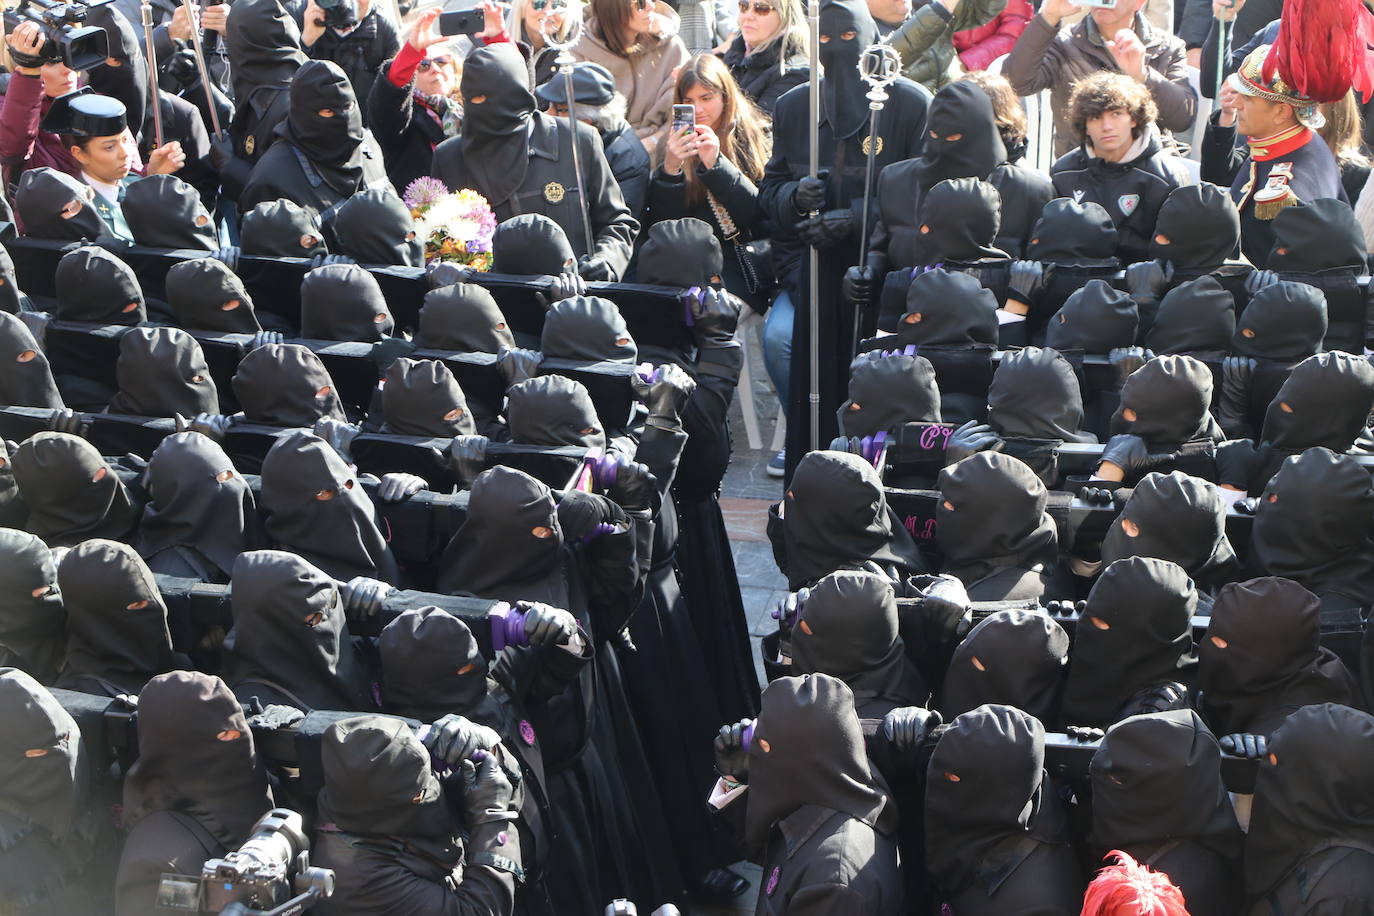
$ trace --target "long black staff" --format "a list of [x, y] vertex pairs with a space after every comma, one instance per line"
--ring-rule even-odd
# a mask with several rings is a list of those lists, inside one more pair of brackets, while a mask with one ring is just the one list
[[149, 0], [144, 0], [140, 5], [141, 22], [144, 30], [146, 54], [146, 63], [149, 73], [149, 89], [155, 136], [154, 149], [164, 146], [164, 134], [162, 116], [159, 100], [158, 71], [153, 35], [152, 10]]
[[[898, 54], [891, 46], [880, 42], [865, 49], [858, 62], [859, 75], [870, 87], [867, 96], [870, 112], [868, 136], [865, 142], [866, 166], [858, 265], [862, 268], [867, 262], [871, 203], [874, 192], [876, 161], [879, 150], [878, 119], [888, 97], [887, 88], [900, 76], [901, 60]], [[856, 304], [854, 311], [852, 339], [850, 357], [856, 356], [867, 310]]]
[[[580, 213], [587, 249], [584, 254], [591, 256], [595, 248], [578, 149], [573, 70], [576, 61], [570, 51], [578, 39], [581, 26], [580, 22], [574, 23], [562, 40], [558, 39], [552, 27], [552, 6], [549, 15], [541, 16], [540, 31], [544, 37], [546, 45], [558, 51], [555, 61], [556, 66], [564, 81], [571, 139], [572, 161]], [[559, 0], [548, 0], [552, 5]]]
[[[809, 447], [812, 452], [819, 448], [820, 385], [819, 362], [819, 250], [813, 243], [809, 252], [809, 304], [810, 326], [809, 341], [810, 375], [809, 406], [810, 410]], [[810, 34], [809, 131], [808, 137], [809, 151], [808, 176], [815, 179], [819, 171], [819, 139], [820, 65], [818, 52], [819, 38], [820, 0], [809, 0], [807, 16]], [[815, 218], [820, 211], [814, 210], [808, 216]]]

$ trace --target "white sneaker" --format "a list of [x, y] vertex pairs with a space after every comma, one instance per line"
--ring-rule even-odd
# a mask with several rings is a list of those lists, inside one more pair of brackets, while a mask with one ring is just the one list
[[766, 467], [766, 472], [769, 477], [778, 478], [782, 478], [785, 474], [785, 467], [786, 455], [785, 449], [779, 451], [768, 463]]

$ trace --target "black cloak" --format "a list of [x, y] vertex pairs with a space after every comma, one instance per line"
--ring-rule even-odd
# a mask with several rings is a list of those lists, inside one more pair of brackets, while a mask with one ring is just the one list
[[361, 264], [424, 267], [424, 241], [417, 238], [413, 215], [392, 189], [370, 188], [356, 193], [345, 201], [336, 212], [330, 225], [340, 252]]
[[371, 273], [355, 264], [335, 264], [314, 268], [303, 277], [300, 290], [301, 320], [301, 337], [310, 339], [372, 343], [390, 336], [396, 325], [376, 279]]
[[866, 5], [856, 0], [825, 0], [820, 9], [819, 33], [824, 38], [816, 52], [825, 76], [821, 81], [820, 117], [830, 124], [835, 140], [851, 138], [869, 124], [869, 111], [863, 103], [868, 88], [859, 75], [858, 66], [864, 50], [879, 40], [877, 25]]
[[[364, 148], [365, 130], [360, 109], [352, 86], [344, 72], [332, 61], [312, 60], [302, 65], [292, 76], [289, 93], [289, 112], [286, 120], [277, 126], [276, 136], [303, 154], [326, 184], [340, 197], [350, 196], [357, 191], [364, 172]], [[333, 117], [321, 117], [319, 111], [327, 109], [333, 111]]]
[[1081, 350], [1091, 354], [1105, 354], [1115, 348], [1131, 346], [1134, 342], [1139, 320], [1136, 302], [1124, 293], [1111, 287], [1104, 279], [1092, 279], [1071, 295], [1051, 318], [1046, 328], [1045, 345], [1056, 350]]
[[93, 203], [94, 190], [79, 179], [48, 167], [25, 170], [20, 176], [15, 198], [15, 208], [25, 234], [34, 238], [67, 241], [91, 241], [109, 234]]
[[56, 840], [67, 838], [84, 814], [87, 800], [88, 761], [78, 725], [49, 691], [24, 672], [13, 668], [0, 668], [0, 727], [5, 735], [8, 752], [0, 757], [0, 818], [45, 831]]
[[[1102, 541], [1101, 557], [1104, 567], [1127, 557], [1152, 557], [1173, 562], [1183, 568], [1202, 588], [1210, 590], [1228, 580], [1236, 569], [1236, 556], [1225, 530], [1226, 505], [1214, 484], [1178, 471], [1167, 473], [1150, 473], [1140, 481]], [[1130, 535], [1125, 522], [1130, 522], [1138, 533]]]
[[65, 406], [57, 388], [46, 356], [28, 328], [20, 319], [8, 313], [0, 312], [0, 403], [13, 406], [60, 409]]
[[1179, 284], [1165, 294], [1159, 305], [1153, 324], [1145, 338], [1146, 347], [1160, 355], [1230, 350], [1236, 329], [1236, 320], [1233, 297], [1213, 276], [1205, 275], [1197, 279]]
[[[506, 203], [524, 179], [529, 159], [528, 141], [531, 121], [536, 106], [525, 64], [514, 44], [501, 43], [478, 48], [465, 59], [460, 82], [461, 95], [467, 102], [464, 106], [463, 132], [459, 140], [461, 162], [474, 179], [473, 186], [481, 189], [493, 207]], [[477, 105], [471, 101], [480, 96], [486, 100]]]
[[941, 422], [940, 395], [933, 367], [925, 357], [900, 354], [858, 359], [851, 366], [848, 390], [849, 397], [838, 410], [837, 419], [842, 435], [850, 437], [871, 436], [880, 431], [890, 431], [907, 422]]
[[71, 546], [91, 538], [122, 538], [128, 534], [137, 521], [138, 509], [119, 477], [88, 441], [69, 434], [45, 431], [37, 433], [23, 442], [12, 457], [14, 475], [29, 511], [26, 529], [44, 539], [49, 547]]
[[241, 246], [243, 255], [252, 255], [307, 258], [328, 253], [317, 214], [311, 209], [303, 208], [292, 200], [281, 199], [259, 203], [243, 217], [241, 228]]
[[504, 315], [489, 291], [483, 287], [470, 283], [457, 283], [428, 291], [425, 295], [419, 314], [415, 342], [420, 348], [462, 352], [498, 353], [502, 347], [513, 348], [516, 342]]
[[1069, 638], [1061, 625], [1048, 615], [1020, 610], [995, 611], [974, 626], [955, 649], [944, 682], [940, 710], [947, 722], [988, 702], [1012, 705], [1043, 722], [1056, 722], [1069, 648]]
[[57, 677], [65, 656], [64, 614], [61, 596], [57, 586], [57, 572], [50, 550], [40, 539], [30, 533], [8, 528], [0, 528], [0, 611], [0, 667], [17, 667], [42, 683], [51, 684]]
[[145, 302], [137, 277], [131, 267], [115, 255], [97, 246], [85, 245], [65, 254], [58, 263], [54, 278], [56, 298], [52, 317], [64, 320], [129, 325], [141, 324], [147, 317]]
[[[943, 181], [958, 179], [987, 179], [997, 166], [1007, 161], [1007, 151], [997, 128], [991, 99], [981, 88], [968, 81], [955, 81], [944, 86], [932, 97], [927, 118], [927, 135], [923, 154], [916, 162], [916, 177], [922, 192], [929, 191]], [[933, 222], [923, 203], [919, 211], [923, 222]]]
[[899, 345], [943, 345], [996, 344], [998, 331], [997, 304], [995, 295], [970, 274], [935, 268], [916, 275], [907, 291], [905, 312], [897, 328], [896, 341]]
[[440, 360], [399, 357], [387, 368], [382, 389], [382, 401], [386, 432], [399, 435], [441, 437], [476, 434], [474, 420], [463, 391], [450, 369]]
[[127, 331], [120, 340], [120, 352], [115, 366], [119, 390], [109, 402], [107, 413], [164, 418], [180, 415], [190, 419], [200, 413], [219, 413], [218, 391], [200, 346], [194, 337], [179, 328], [159, 327], [155, 328], [139, 327]]
[[458, 867], [463, 849], [456, 836], [459, 831], [428, 752], [405, 722], [376, 716], [361, 716], [335, 722], [326, 732], [320, 749], [325, 785], [319, 796], [322, 819], [347, 833], [405, 838], [407, 844], [417, 843], [434, 856], [444, 875]]
[[493, 272], [505, 274], [553, 276], [576, 269], [577, 259], [565, 232], [557, 222], [542, 214], [520, 214], [498, 224], [492, 239]]
[[173, 175], [160, 173], [127, 184], [121, 210], [138, 245], [158, 248], [212, 251], [220, 247], [215, 224], [195, 188]]
[[331, 377], [318, 356], [304, 346], [293, 344], [270, 344], [252, 351], [240, 361], [232, 381], [234, 394], [248, 421], [283, 427], [311, 427], [320, 418], [347, 419]]
[[212, 258], [198, 258], [177, 263], [167, 271], [165, 283], [166, 297], [178, 324], [191, 330], [254, 334], [263, 329], [255, 314], [253, 300], [239, 277], [222, 261]]

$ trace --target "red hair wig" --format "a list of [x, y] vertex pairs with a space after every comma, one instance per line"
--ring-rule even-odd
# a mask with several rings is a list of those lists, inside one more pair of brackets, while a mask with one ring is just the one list
[[1105, 860], [1117, 859], [1120, 863], [1102, 868], [1086, 890], [1081, 916], [1189, 916], [1182, 893], [1165, 874], [1153, 871], [1123, 852], [1114, 850], [1106, 855]]

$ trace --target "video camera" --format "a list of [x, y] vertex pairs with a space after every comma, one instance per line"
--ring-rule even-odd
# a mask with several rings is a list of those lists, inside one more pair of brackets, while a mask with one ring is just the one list
[[230, 916], [284, 916], [305, 911], [317, 901], [331, 896], [334, 889], [333, 870], [309, 866], [309, 842], [299, 813], [283, 808], [273, 808], [258, 821], [252, 834], [239, 849], [206, 862], [199, 877], [164, 874], [159, 888], [157, 903], [158, 910], [226, 914]]
[[316, 0], [316, 4], [323, 11], [325, 26], [337, 29], [346, 29], [356, 26], [359, 22], [359, 9], [357, 0]]
[[105, 62], [108, 56], [108, 36], [104, 28], [82, 25], [91, 9], [112, 2], [112, 0], [82, 0], [78, 2], [57, 2], [53, 0], [21, 0], [18, 4], [4, 12], [4, 25], [7, 36], [23, 21], [37, 22], [43, 29], [45, 40], [38, 54], [44, 63], [64, 62], [71, 70], [88, 70]]

